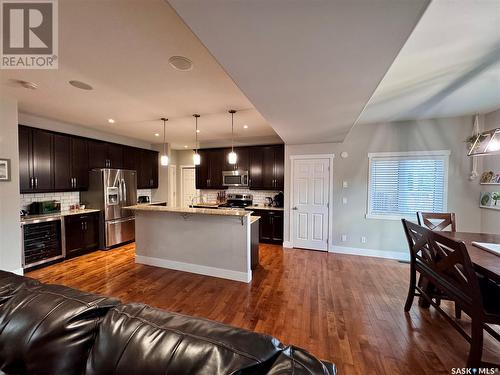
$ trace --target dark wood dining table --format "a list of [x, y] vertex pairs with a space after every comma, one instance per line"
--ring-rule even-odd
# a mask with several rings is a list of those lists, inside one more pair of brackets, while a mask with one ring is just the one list
[[440, 234], [456, 241], [463, 241], [467, 248], [468, 253], [477, 272], [486, 276], [491, 280], [499, 284], [500, 284], [500, 256], [479, 248], [472, 244], [473, 240], [475, 242], [491, 243], [500, 244], [500, 235], [494, 234], [459, 232], [440, 231]]

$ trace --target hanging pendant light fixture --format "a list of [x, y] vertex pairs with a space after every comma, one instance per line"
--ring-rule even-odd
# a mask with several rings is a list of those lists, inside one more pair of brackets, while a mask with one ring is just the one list
[[195, 118], [195, 152], [193, 155], [193, 161], [194, 165], [200, 165], [201, 161], [201, 157], [199, 153], [198, 152], [198, 118], [201, 116], [198, 114], [193, 114], [193, 115]]
[[232, 132], [231, 147], [231, 151], [228, 155], [228, 163], [233, 165], [237, 163], [237, 155], [234, 151], [234, 115], [236, 112], [236, 110], [230, 110], [228, 111], [231, 115]]
[[166, 136], [166, 122], [169, 120], [166, 118], [161, 118], [161, 119], [163, 122], [163, 153], [161, 156], [160, 160], [160, 164], [163, 166], [168, 166], [169, 160], [167, 153]]

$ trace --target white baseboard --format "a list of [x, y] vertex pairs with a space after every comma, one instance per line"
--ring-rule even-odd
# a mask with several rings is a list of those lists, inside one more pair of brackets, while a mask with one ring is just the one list
[[354, 255], [375, 257], [403, 261], [409, 261], [409, 254], [404, 252], [389, 251], [369, 249], [364, 249], [348, 247], [336, 246], [332, 246], [328, 251], [332, 253], [337, 253]]
[[135, 259], [136, 263], [181, 271], [199, 274], [233, 280], [248, 283], [252, 280], [252, 275], [251, 271], [248, 273], [224, 269], [213, 267], [194, 264], [175, 261], [151, 257], [136, 255]]
[[24, 274], [24, 269], [22, 268], [18, 268], [18, 269], [11, 271], [14, 273], [18, 275], [23, 276]]
[[293, 248], [293, 243], [289, 241], [284, 241], [282, 246], [286, 248]]

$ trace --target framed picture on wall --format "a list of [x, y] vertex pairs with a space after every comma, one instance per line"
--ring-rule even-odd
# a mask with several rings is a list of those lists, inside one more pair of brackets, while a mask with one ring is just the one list
[[10, 173], [10, 159], [0, 159], [0, 182], [3, 181], [10, 181], [11, 178]]

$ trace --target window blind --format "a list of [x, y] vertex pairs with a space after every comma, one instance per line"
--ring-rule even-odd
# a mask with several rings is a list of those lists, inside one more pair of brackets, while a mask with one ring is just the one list
[[370, 199], [369, 215], [406, 216], [414, 217], [417, 211], [430, 212], [445, 212], [446, 186], [445, 156], [435, 156], [429, 157], [417, 156], [415, 157], [374, 157], [370, 159], [370, 185], [369, 189]]

